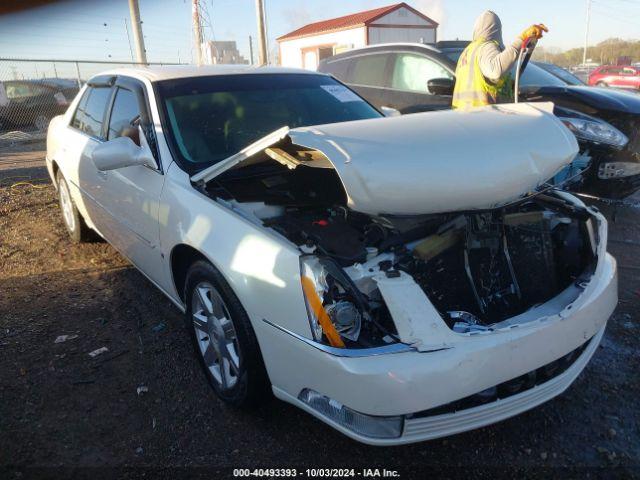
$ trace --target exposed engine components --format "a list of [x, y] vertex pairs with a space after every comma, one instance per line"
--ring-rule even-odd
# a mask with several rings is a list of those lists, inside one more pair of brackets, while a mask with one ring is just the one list
[[[333, 259], [330, 277], [340, 278], [339, 272], [348, 272], [337, 284], [350, 285], [344, 291], [336, 290], [325, 297], [324, 306], [333, 326], [343, 339], [357, 342], [362, 328], [377, 326], [368, 321], [368, 313], [374, 311], [376, 319], [391, 324], [373, 278], [377, 274], [383, 274], [388, 278], [398, 278], [402, 272], [410, 275], [424, 292], [452, 330], [459, 333], [476, 333], [488, 330], [494, 324], [515, 316], [549, 300], [576, 281], [593, 259], [588, 230], [582, 213], [568, 209], [563, 212], [561, 200], [555, 199], [548, 209], [543, 208], [544, 201], [531, 202], [522, 207], [504, 210], [441, 216], [439, 225], [431, 218], [416, 219], [414, 225], [407, 227], [406, 217], [395, 223], [393, 218], [375, 219], [342, 209], [308, 212], [297, 212], [270, 221], [287, 237], [304, 243], [301, 248], [307, 249], [310, 243], [314, 245], [314, 254]], [[354, 290], [362, 295], [358, 303], [352, 300]], [[351, 290], [350, 299], [345, 296], [346, 290]]]

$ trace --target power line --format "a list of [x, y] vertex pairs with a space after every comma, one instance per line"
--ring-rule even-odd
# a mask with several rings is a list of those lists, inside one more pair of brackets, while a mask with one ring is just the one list
[[633, 21], [628, 19], [629, 18], [623, 18], [612, 15], [607, 12], [597, 10], [593, 10], [600, 15], [601, 15], [610, 19], [636, 26], [640, 26], [640, 22]]

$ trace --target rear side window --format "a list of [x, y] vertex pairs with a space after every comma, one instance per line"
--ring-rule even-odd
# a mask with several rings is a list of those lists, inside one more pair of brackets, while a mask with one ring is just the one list
[[85, 92], [74, 115], [71, 125], [86, 134], [94, 137], [101, 138], [102, 127], [104, 116], [111, 93], [111, 87], [89, 87]]
[[349, 58], [342, 60], [338, 60], [328, 61], [322, 66], [320, 70], [324, 73], [328, 73], [339, 79], [339, 80], [346, 81], [347, 77], [347, 72], [350, 62]]
[[350, 76], [349, 83], [360, 85], [381, 87], [385, 86], [385, 70], [387, 59], [387, 55], [383, 54], [377, 54], [373, 55], [367, 55], [355, 58], [353, 61], [354, 62]]
[[139, 138], [137, 125], [140, 115], [136, 97], [132, 91], [118, 87], [115, 98], [109, 124], [108, 135], [108, 140], [124, 136], [131, 138], [135, 143], [139, 145]]

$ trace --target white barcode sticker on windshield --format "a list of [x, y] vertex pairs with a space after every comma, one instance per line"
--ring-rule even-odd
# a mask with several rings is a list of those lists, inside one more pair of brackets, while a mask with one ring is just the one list
[[362, 101], [362, 99], [349, 89], [342, 85], [321, 85], [321, 89], [322, 88], [333, 96], [341, 102], [343, 103], [350, 102]]

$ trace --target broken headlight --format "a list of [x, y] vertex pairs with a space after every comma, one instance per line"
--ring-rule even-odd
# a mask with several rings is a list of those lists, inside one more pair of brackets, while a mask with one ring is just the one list
[[301, 282], [312, 333], [315, 340], [319, 342], [327, 342], [334, 347], [345, 348], [345, 340], [354, 342], [358, 339], [365, 311], [364, 304], [361, 294], [338, 265], [330, 259], [313, 256], [302, 256], [301, 261]]
[[561, 117], [559, 118], [575, 136], [579, 140], [594, 142], [609, 145], [618, 148], [623, 148], [629, 141], [625, 135], [613, 126], [603, 121], [593, 120], [589, 120], [581, 118]]

